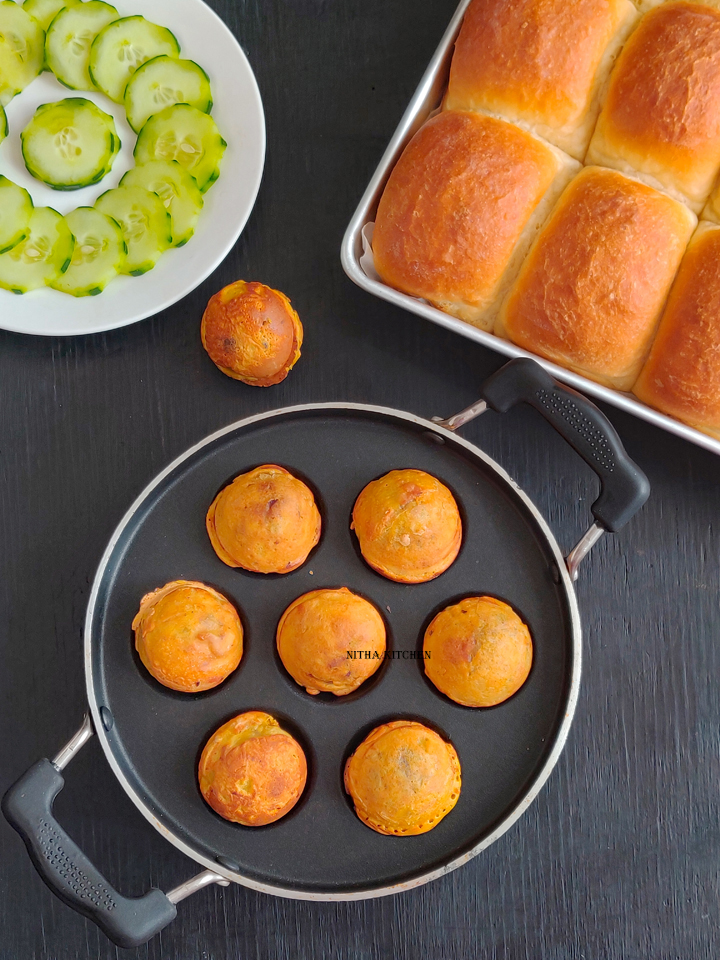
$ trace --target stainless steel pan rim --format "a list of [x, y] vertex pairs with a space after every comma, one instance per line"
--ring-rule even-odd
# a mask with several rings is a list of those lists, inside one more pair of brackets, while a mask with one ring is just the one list
[[557, 564], [570, 615], [572, 652], [570, 681], [565, 715], [558, 730], [554, 746], [529, 790], [492, 833], [470, 850], [446, 864], [403, 883], [348, 893], [326, 893], [304, 892], [258, 882], [226, 868], [216, 861], [200, 855], [160, 822], [135, 791], [118, 764], [106, 734], [94, 686], [92, 664], [93, 637], [92, 624], [104, 573], [116, 545], [126, 527], [156, 487], [185, 461], [220, 438], [259, 422], [289, 415], [325, 411], [334, 413], [349, 411], [371, 414], [411, 423], [446, 439], [449, 430], [443, 425], [396, 409], [364, 404], [330, 402], [286, 407], [240, 420], [208, 436], [183, 453], [151, 481], [131, 506], [117, 527], [104, 553], [97, 570], [87, 609], [84, 637], [84, 656], [87, 694], [93, 724], [108, 763], [135, 806], [166, 840], [193, 860], [220, 877], [258, 891], [290, 899], [317, 901], [353, 901], [384, 897], [412, 889], [451, 872], [472, 859], [498, 839], [525, 811], [537, 796], [557, 762], [566, 742], [577, 703], [581, 671], [581, 622], [573, 584], [561, 550], [551, 530], [535, 505], [503, 468], [472, 443], [453, 433], [453, 440], [486, 465], [520, 498], [542, 532]]

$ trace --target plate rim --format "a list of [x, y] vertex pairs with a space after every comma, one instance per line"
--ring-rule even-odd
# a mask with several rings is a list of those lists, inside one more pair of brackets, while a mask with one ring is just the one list
[[[27, 329], [27, 321], [12, 322], [12, 310], [0, 310], [0, 330], [34, 337], [65, 337], [86, 336], [105, 333], [125, 327], [157, 315], [178, 303], [190, 294], [199, 286], [223, 263], [238, 241], [255, 206], [263, 177], [266, 157], [267, 133], [264, 108], [259, 86], [251, 64], [238, 39], [218, 13], [203, 0], [174, 0], [179, 5], [183, 2], [201, 8], [217, 22], [218, 29], [222, 30], [234, 46], [247, 74], [248, 91], [257, 114], [260, 136], [253, 147], [257, 152], [257, 173], [248, 196], [247, 209], [243, 217], [238, 218], [236, 226], [223, 251], [207, 266], [196, 274], [192, 272], [193, 279], [159, 303], [154, 303], [150, 309], [137, 312], [121, 321], [94, 324], [86, 328], [73, 328], [71, 321], [63, 328], [52, 327], [52, 321], [43, 321], [37, 324], [35, 329]], [[9, 305], [13, 303], [17, 296], [8, 291], [0, 288], [0, 305], [6, 294]], [[102, 301], [98, 301], [98, 313], [102, 316]], [[87, 298], [97, 302], [98, 298]]]

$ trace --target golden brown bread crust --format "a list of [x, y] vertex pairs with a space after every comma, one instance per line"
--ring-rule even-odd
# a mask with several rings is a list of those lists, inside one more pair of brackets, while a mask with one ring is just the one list
[[415, 721], [394, 721], [375, 728], [346, 762], [344, 778], [346, 792], [352, 797], [357, 815], [368, 826], [380, 834], [400, 836], [418, 835], [432, 830], [456, 805], [461, 790], [461, 773], [459, 760], [455, 749], [432, 730]]
[[312, 493], [306, 485], [284, 468], [268, 463], [240, 476], [219, 493], [209, 508], [206, 519], [207, 532], [216, 554], [226, 565], [260, 573], [289, 573], [302, 565], [319, 540], [321, 531], [321, 519]]
[[667, 293], [697, 220], [687, 207], [669, 197], [611, 170], [588, 166], [568, 187], [524, 264], [520, 274], [499, 315], [495, 332], [528, 350], [619, 391], [631, 389], [648, 354]]
[[237, 716], [216, 730], [203, 749], [198, 770], [199, 786], [204, 799], [221, 817], [246, 826], [262, 826], [276, 821], [287, 814], [295, 805], [303, 792], [307, 778], [307, 763], [303, 750], [294, 738], [282, 729], [272, 715], [259, 711], [250, 711]]
[[720, 228], [702, 223], [689, 245], [671, 292], [649, 357], [634, 388], [634, 393], [645, 403], [720, 440]]
[[437, 688], [457, 703], [472, 707], [490, 707], [503, 702], [516, 693], [525, 682], [531, 669], [533, 653], [532, 641], [526, 625], [509, 605], [495, 598], [483, 596], [467, 598], [441, 611], [433, 620], [426, 631], [423, 648], [427, 659], [423, 660], [426, 674]]
[[239, 665], [243, 651], [243, 630], [239, 615], [231, 603], [214, 589], [200, 582], [179, 580], [172, 582], [144, 596], [132, 624], [135, 637], [135, 645], [141, 660], [152, 676], [165, 686], [180, 692], [197, 692], [210, 689], [222, 683]]
[[489, 331], [502, 292], [509, 284], [531, 239], [533, 218], [545, 200], [550, 204], [578, 164], [509, 123], [478, 114], [446, 111], [428, 121], [413, 138], [394, 167], [378, 206], [373, 241], [374, 264], [383, 282], [410, 295], [426, 299], [443, 311]]
[[720, 166], [720, 12], [704, 5], [677, 0], [662, 4], [645, 15], [623, 50], [611, 77], [606, 99], [586, 159], [586, 163], [607, 165], [625, 172], [635, 172], [678, 197], [685, 198], [697, 213], [702, 208]]
[[423, 471], [408, 469], [392, 471], [367, 485], [359, 495], [353, 509], [351, 529], [355, 531], [363, 557], [374, 570], [391, 580], [407, 583], [419, 583], [434, 579], [446, 570], [456, 559], [462, 542], [462, 523], [456, 501], [448, 488], [433, 476]]
[[456, 44], [444, 106], [451, 110], [478, 110], [519, 123], [582, 161], [598, 115], [600, 92], [623, 42], [639, 16], [629, 0], [528, 0], [473, 0], [466, 12]]
[[201, 337], [203, 345], [216, 366], [229, 377], [240, 380], [250, 385], [267, 387], [283, 381], [299, 358], [303, 337], [303, 328], [298, 315], [284, 294], [258, 282], [237, 281], [221, 290], [210, 299], [203, 316], [201, 326]]
[[322, 691], [344, 696], [354, 691], [377, 670], [382, 663], [386, 646], [386, 631], [383, 619], [373, 604], [344, 587], [339, 589], [323, 589], [310, 592], [296, 599], [285, 611], [277, 628], [276, 641], [279, 655], [288, 673], [313, 696]]

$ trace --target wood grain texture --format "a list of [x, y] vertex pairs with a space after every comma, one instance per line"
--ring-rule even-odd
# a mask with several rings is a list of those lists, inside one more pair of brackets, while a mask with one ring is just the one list
[[[246, 48], [263, 92], [268, 124], [268, 161], [258, 204], [236, 249], [212, 277], [182, 303], [151, 320], [112, 334], [57, 341], [0, 333], [0, 788], [6, 786], [38, 758], [53, 754], [80, 723], [85, 701], [80, 635], [93, 572], [112, 529], [141, 488], [164, 464], [207, 433], [243, 416], [290, 403], [336, 399], [382, 403], [429, 415], [452, 413], [475, 400], [481, 379], [502, 364], [501, 357], [366, 295], [346, 280], [339, 263], [339, 243], [347, 222], [454, 9], [453, 0], [419, 4], [403, 0], [210, 0]], [[177, 922], [143, 949], [121, 952], [45, 890], [12, 829], [0, 822], [0, 960], [286, 960], [351, 960], [488, 958], [506, 960], [704, 960], [720, 953], [718, 785], [720, 781], [720, 558], [720, 459], [612, 409], [609, 415], [654, 486], [651, 501], [629, 528], [598, 546], [582, 569], [578, 590], [585, 630], [583, 682], [578, 712], [566, 751], [535, 805], [499, 842], [467, 866], [419, 890], [379, 901], [319, 905], [271, 898], [239, 887], [206, 890], [180, 905]], [[94, 742], [72, 764], [56, 810], [61, 821], [121, 892], [135, 896], [152, 884], [168, 890], [197, 871], [195, 866], [161, 839], [131, 805]], [[303, 357], [286, 382], [265, 392], [231, 381], [218, 372], [203, 352], [198, 329], [205, 302], [219, 287], [241, 277], [260, 280], [289, 294], [306, 327]], [[596, 483], [587, 468], [530, 409], [503, 418], [488, 413], [464, 432], [507, 468], [539, 505], [564, 546], [570, 547], [587, 522]]]

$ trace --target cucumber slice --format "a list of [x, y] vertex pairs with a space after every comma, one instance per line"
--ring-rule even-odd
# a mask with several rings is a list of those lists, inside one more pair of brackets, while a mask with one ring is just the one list
[[203, 69], [192, 60], [180, 60], [165, 56], [159, 56], [142, 65], [130, 80], [125, 91], [125, 105], [128, 122], [135, 132], [139, 132], [150, 117], [174, 104], [189, 104], [204, 113], [210, 113], [212, 109], [212, 96], [209, 78]]
[[88, 70], [91, 44], [103, 28], [120, 16], [115, 7], [100, 0], [87, 0], [69, 7], [57, 14], [48, 31], [46, 41], [46, 57], [47, 65], [61, 83], [73, 89], [88, 90], [96, 90]]
[[180, 54], [180, 46], [174, 35], [166, 28], [147, 21], [141, 16], [133, 16], [117, 20], [102, 29], [93, 42], [90, 53], [89, 68], [90, 75], [96, 86], [115, 102], [122, 103], [128, 82], [137, 69], [148, 61], [162, 55], [172, 59]]
[[40, 106], [32, 119], [21, 135], [23, 155], [27, 169], [35, 178], [58, 190], [73, 190], [98, 182], [109, 172], [120, 145], [113, 118], [101, 110], [92, 102], [83, 98], [69, 98], [59, 102]]
[[126, 252], [126, 248], [119, 225], [111, 218], [93, 208], [79, 207], [64, 218], [76, 241], [70, 265], [66, 271], [48, 284], [56, 289], [77, 297], [99, 295], [107, 285], [123, 269]]
[[23, 7], [26, 11], [37, 20], [45, 31], [47, 31], [52, 21], [59, 12], [65, 7], [75, 6], [81, 0], [24, 0]]
[[219, 175], [219, 163], [227, 146], [214, 121], [210, 116], [187, 104], [178, 104], [166, 108], [149, 119], [139, 134], [134, 153], [135, 160], [138, 165], [154, 159], [175, 160], [194, 177], [201, 191], [206, 192]]
[[55, 280], [68, 269], [72, 257], [75, 239], [64, 218], [57, 211], [47, 207], [34, 208], [29, 225], [30, 235], [10, 251], [0, 255], [0, 286], [15, 293], [21, 294], [42, 287]]
[[43, 29], [38, 21], [13, 0], [1, 0], [0, 5], [0, 105], [5, 106], [18, 93], [37, 77], [43, 68], [45, 35]]
[[4, 108], [0, 103], [0, 144], [7, 137], [9, 130], [7, 118]]
[[133, 186], [122, 186], [105, 192], [96, 202], [95, 208], [114, 219], [120, 225], [127, 249], [126, 261], [120, 272], [136, 276], [142, 275], [152, 269], [160, 257], [171, 245], [171, 219], [161, 199], [155, 194], [141, 187]]
[[28, 192], [0, 174], [0, 255], [12, 249], [27, 237], [29, 230], [29, 224], [33, 209], [33, 202]]
[[184, 245], [191, 238], [204, 203], [203, 197], [193, 177], [175, 161], [154, 160], [128, 170], [120, 182], [120, 186], [130, 186], [141, 187], [158, 195], [171, 218], [172, 245], [176, 247]]

